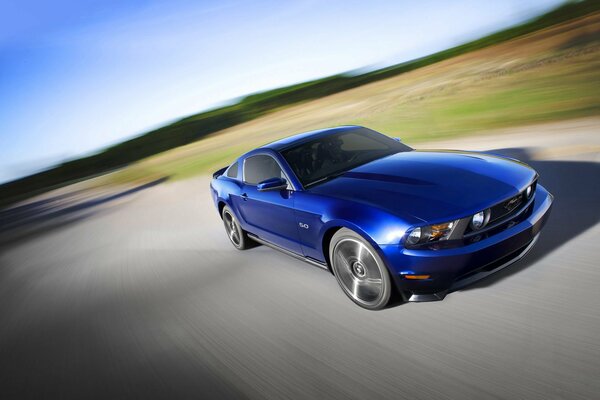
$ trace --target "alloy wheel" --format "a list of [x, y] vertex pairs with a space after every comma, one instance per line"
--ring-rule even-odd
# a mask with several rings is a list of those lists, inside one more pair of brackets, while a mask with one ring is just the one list
[[333, 266], [335, 274], [343, 290], [356, 302], [360, 305], [368, 307], [377, 305], [381, 300], [385, 290], [382, 267], [372, 253], [370, 249], [358, 240], [351, 238], [345, 238], [337, 242], [333, 250]]
[[226, 232], [230, 240], [234, 246], [239, 248], [241, 244], [241, 232], [236, 220], [230, 212], [226, 211], [223, 214], [223, 219], [225, 227]]

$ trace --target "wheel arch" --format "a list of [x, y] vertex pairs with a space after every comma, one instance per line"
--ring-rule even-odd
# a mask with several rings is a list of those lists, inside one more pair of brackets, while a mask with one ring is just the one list
[[[355, 242], [364, 242], [360, 245], [367, 248], [368, 252], [373, 254], [373, 258], [381, 272], [381, 281], [385, 281], [387, 285], [381, 285], [381, 297], [376, 305], [372, 307], [358, 300], [356, 292], [352, 295], [343, 279], [340, 278], [340, 275], [333, 272], [333, 266], [329, 258], [329, 251], [326, 251], [328, 263], [328, 267], [340, 285], [347, 296], [360, 306], [369, 309], [377, 309], [385, 308], [389, 303], [399, 292], [392, 272], [385, 257], [382, 252], [380, 247], [370, 236], [360, 229], [353, 229], [353, 227], [347, 225], [330, 228], [326, 233], [331, 235], [330, 237], [324, 236], [324, 241], [328, 239], [328, 249], [331, 245], [331, 242], [335, 235], [340, 233], [340, 243], [350, 237]], [[344, 229], [348, 230], [345, 232], [339, 232]]]
[[333, 270], [331, 264], [329, 253], [329, 248], [331, 240], [336, 232], [343, 228], [343, 226], [332, 226], [327, 229], [324, 233], [321, 242], [321, 247], [324, 258], [329, 272], [333, 274]]
[[224, 207], [228, 205], [227, 204], [225, 201], [221, 200], [219, 200], [217, 206], [218, 204], [218, 209], [219, 215], [221, 219], [224, 217], [222, 216]]
[[322, 230], [321, 241], [321, 250], [329, 271], [333, 273], [331, 266], [331, 261], [329, 257], [329, 248], [331, 240], [337, 231], [344, 228], [348, 229], [358, 234], [365, 240], [378, 252], [380, 256], [384, 256], [379, 246], [367, 232], [357, 225], [345, 220], [332, 220], [325, 224]]

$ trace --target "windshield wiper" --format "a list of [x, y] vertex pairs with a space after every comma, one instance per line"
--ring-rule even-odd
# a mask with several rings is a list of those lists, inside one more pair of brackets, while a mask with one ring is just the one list
[[346, 173], [348, 171], [341, 171], [343, 172], [336, 173], [319, 179], [315, 181], [311, 182], [304, 186], [307, 188], [315, 185], [335, 178]]

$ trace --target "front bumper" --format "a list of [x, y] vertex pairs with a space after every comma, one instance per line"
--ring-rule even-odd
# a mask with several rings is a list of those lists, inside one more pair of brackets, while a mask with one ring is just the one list
[[[537, 185], [534, 201], [531, 210], [516, 223], [511, 223], [503, 230], [480, 241], [459, 247], [435, 250], [431, 249], [406, 249], [396, 245], [383, 245], [381, 249], [397, 287], [404, 299], [408, 301], [429, 301], [442, 300], [448, 292], [456, 290], [481, 279], [506, 267], [524, 257], [532, 248], [549, 216], [554, 197], [541, 185]], [[428, 280], [409, 280], [404, 277], [409, 274], [414, 275], [431, 275]]]

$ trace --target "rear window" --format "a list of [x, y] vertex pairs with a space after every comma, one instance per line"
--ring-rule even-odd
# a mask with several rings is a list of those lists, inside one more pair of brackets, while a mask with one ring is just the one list
[[225, 175], [230, 178], [237, 178], [238, 174], [238, 162], [235, 162], [228, 168]]

